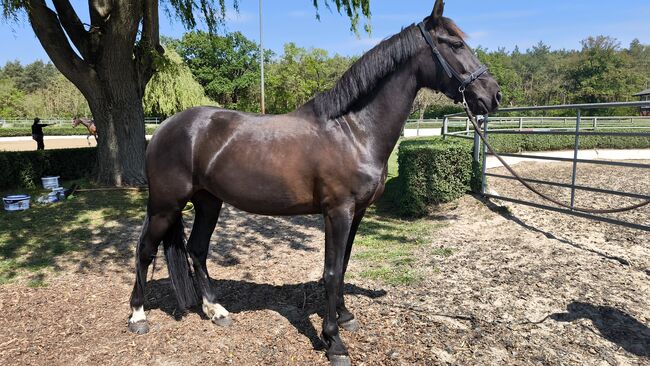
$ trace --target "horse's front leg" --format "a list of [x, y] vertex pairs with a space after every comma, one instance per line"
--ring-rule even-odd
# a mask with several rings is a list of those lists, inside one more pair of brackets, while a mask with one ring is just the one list
[[87, 135], [87, 142], [89, 146], [91, 145], [89, 139], [90, 135], [91, 134]]
[[355, 331], [359, 329], [359, 324], [352, 313], [346, 308], [344, 298], [344, 279], [347, 269], [354, 240], [359, 226], [365, 214], [365, 208], [355, 214], [350, 229], [347, 240], [343, 264], [343, 268], [338, 291], [337, 306], [338, 319], [337, 320], [339, 326], [348, 331]]
[[325, 260], [324, 277], [326, 305], [325, 315], [323, 321], [322, 337], [327, 349], [327, 355], [332, 366], [345, 366], [351, 364], [345, 344], [340, 338], [337, 320], [337, 309], [339, 289], [342, 284], [344, 261], [348, 238], [353, 220], [354, 204], [346, 204], [332, 209], [328, 209], [324, 215], [325, 221]]

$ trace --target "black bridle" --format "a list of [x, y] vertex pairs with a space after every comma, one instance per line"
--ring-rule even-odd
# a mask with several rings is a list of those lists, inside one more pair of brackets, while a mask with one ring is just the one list
[[453, 68], [445, 59], [439, 51], [434, 42], [430, 34], [426, 29], [424, 22], [419, 22], [418, 26], [427, 43], [430, 47], [435, 57], [450, 78], [455, 78], [460, 83], [459, 92], [464, 96], [464, 92], [467, 87], [488, 71], [488, 67], [484, 65], [480, 65], [478, 69], [469, 74], [470, 76], [464, 77]]

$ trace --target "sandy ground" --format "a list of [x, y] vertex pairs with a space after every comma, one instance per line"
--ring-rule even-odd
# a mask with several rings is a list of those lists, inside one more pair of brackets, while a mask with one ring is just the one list
[[[76, 148], [93, 146], [93, 147], [97, 145], [95, 140], [92, 136], [88, 141], [85, 136], [46, 136], [44, 139], [45, 150], [68, 148]], [[0, 151], [25, 151], [36, 150], [36, 142], [29, 137], [14, 137], [12, 138], [0, 138]]]
[[[444, 224], [432, 242], [419, 248], [416, 264], [425, 274], [423, 282], [413, 286], [391, 286], [354, 276], [347, 284], [347, 302], [363, 326], [355, 333], [341, 331], [355, 365], [650, 365], [650, 233], [512, 205], [504, 209], [467, 196], [432, 213], [432, 224]], [[221, 295], [221, 303], [233, 313], [234, 324], [226, 329], [215, 326], [195, 311], [179, 315], [161, 260], [148, 288], [146, 306], [153, 330], [145, 337], [127, 333], [128, 299], [132, 285], [132, 255], [140, 227], [114, 225], [118, 233], [108, 241], [98, 237], [88, 243], [89, 250], [59, 263], [63, 274], [49, 281], [46, 288], [29, 288], [20, 283], [0, 286], [0, 364], [43, 365], [175, 365], [198, 364], [225, 365], [328, 365], [316, 336], [320, 331], [323, 291], [318, 281], [322, 272], [323, 248], [322, 220], [318, 217], [279, 218], [250, 215], [226, 206], [213, 241], [209, 268]], [[605, 178], [598, 170], [582, 170], [584, 180], [629, 186], [647, 194], [648, 173], [627, 173], [624, 179]], [[564, 166], [518, 164], [526, 176], [562, 174]], [[490, 187], [502, 193], [514, 192], [514, 186], [494, 181]], [[453, 248], [450, 257], [434, 256], [432, 250], [441, 247]], [[601, 199], [579, 197], [584, 204], [611, 204]], [[649, 221], [647, 209], [628, 218]], [[350, 273], [358, 273], [362, 263], [352, 260]]]
[[[45, 149], [47, 150], [69, 148], [93, 147], [97, 146], [96, 140], [92, 136], [87, 140], [85, 135], [80, 135], [78, 136], [45, 136], [44, 141]], [[27, 151], [36, 150], [36, 142], [29, 137], [0, 137], [0, 151]], [[152, 135], [147, 135], [146, 138], [150, 139]]]

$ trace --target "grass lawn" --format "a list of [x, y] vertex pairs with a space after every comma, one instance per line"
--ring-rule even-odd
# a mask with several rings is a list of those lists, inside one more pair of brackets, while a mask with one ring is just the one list
[[78, 251], [88, 251], [89, 261], [104, 254], [103, 243], [115, 241], [125, 225], [132, 225], [139, 228], [142, 222], [145, 204], [146, 192], [130, 191], [104, 191], [79, 194], [75, 197], [66, 201], [47, 205], [34, 204], [36, 198], [46, 192], [42, 189], [15, 189], [10, 192], [2, 192], [2, 196], [13, 193], [26, 193], [32, 195], [32, 206], [29, 210], [17, 212], [1, 211], [0, 216], [0, 284], [9, 282], [24, 276], [29, 277], [29, 286], [42, 286], [48, 274], [58, 271], [57, 259], [69, 256]]
[[[395, 180], [398, 174], [397, 153], [397, 147], [390, 157], [388, 167], [388, 175], [385, 192], [379, 202], [368, 209], [355, 240], [352, 259], [362, 263], [362, 269], [357, 272], [351, 272], [350, 275], [377, 280], [394, 285], [407, 285], [416, 284], [422, 277], [415, 260], [415, 251], [432, 243], [436, 231], [445, 225], [426, 217], [409, 221], [393, 215], [394, 209], [393, 197], [399, 194]], [[442, 256], [450, 256], [453, 250], [449, 248], [432, 248], [430, 254]]]

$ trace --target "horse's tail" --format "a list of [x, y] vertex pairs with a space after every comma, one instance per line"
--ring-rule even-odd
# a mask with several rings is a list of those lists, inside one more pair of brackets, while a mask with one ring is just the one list
[[185, 238], [182, 218], [179, 216], [169, 229], [163, 239], [164, 250], [168, 268], [169, 275], [173, 287], [175, 291], [179, 307], [181, 311], [198, 303], [198, 297], [190, 269], [185, 243]]

